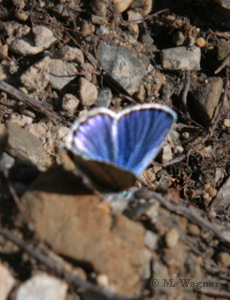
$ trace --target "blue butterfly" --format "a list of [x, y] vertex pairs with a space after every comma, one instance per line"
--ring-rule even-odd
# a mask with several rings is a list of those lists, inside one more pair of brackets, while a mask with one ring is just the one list
[[137, 105], [127, 108], [116, 114], [112, 111], [105, 108], [101, 108], [90, 110], [87, 114], [75, 121], [71, 129], [64, 146], [67, 151], [79, 169], [83, 172], [98, 189], [106, 191], [122, 191], [134, 185], [136, 177], [140, 175], [161, 150], [163, 142], [170, 129], [178, 117], [175, 112], [169, 108], [165, 106], [157, 104], [144, 104], [142, 105]]

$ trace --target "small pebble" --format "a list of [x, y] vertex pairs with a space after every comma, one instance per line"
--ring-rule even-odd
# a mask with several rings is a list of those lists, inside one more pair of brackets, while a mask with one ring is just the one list
[[5, 152], [3, 152], [2, 156], [0, 158], [0, 171], [3, 171], [9, 169], [14, 165], [15, 161], [15, 159], [11, 156], [9, 155]]
[[220, 252], [218, 255], [217, 261], [218, 259], [218, 264], [219, 266], [227, 268], [230, 267], [230, 254], [226, 252]]
[[70, 114], [74, 114], [74, 113], [80, 102], [80, 100], [78, 98], [71, 94], [68, 93], [64, 95], [62, 102], [62, 109]]
[[69, 128], [64, 126], [62, 126], [58, 129], [57, 134], [57, 138], [61, 140], [62, 139], [67, 136], [67, 135], [69, 132]]
[[167, 70], [200, 70], [201, 51], [199, 47], [192, 48], [192, 50], [189, 50], [185, 47], [178, 47], [174, 48], [170, 48], [162, 50], [160, 53], [163, 68]]
[[60, 58], [61, 58], [66, 61], [75, 61], [80, 64], [83, 64], [84, 62], [84, 55], [81, 49], [75, 48], [77, 47], [64, 46], [64, 47], [60, 49], [58, 53]]
[[98, 97], [98, 92], [96, 86], [84, 78], [81, 77], [79, 80], [79, 94], [80, 100], [82, 105], [89, 106], [93, 105], [96, 101]]
[[230, 127], [230, 119], [224, 119], [223, 121], [223, 125], [226, 127]]
[[175, 146], [173, 149], [173, 153], [175, 154], [179, 154], [183, 152], [184, 150], [185, 149], [181, 146]]
[[98, 285], [98, 286], [103, 287], [107, 287], [109, 284], [109, 280], [107, 275], [105, 274], [99, 274], [96, 279], [96, 281]]
[[195, 224], [189, 224], [188, 227], [189, 232], [193, 235], [195, 236], [199, 236], [200, 234], [200, 228]]
[[172, 38], [172, 42], [175, 44], [177, 45], [175, 46], [179, 46], [183, 45], [184, 41], [185, 41], [185, 37], [183, 33], [180, 31], [179, 31], [175, 33]]
[[118, 12], [122, 12], [126, 10], [129, 7], [133, 1], [134, 0], [114, 0], [112, 1], [116, 7], [118, 11]]
[[173, 159], [172, 152], [171, 148], [169, 144], [166, 144], [162, 149], [159, 155], [159, 157], [161, 161], [162, 164], [164, 164], [168, 162]]
[[158, 238], [159, 238], [157, 234], [156, 234], [151, 231], [147, 230], [145, 234], [145, 245], [151, 250], [155, 250], [157, 248]]
[[139, 101], [143, 102], [145, 100], [146, 94], [145, 89], [143, 84], [141, 84], [139, 90], [139, 91], [136, 97]]
[[186, 140], [186, 138], [187, 140], [190, 136], [189, 132], [183, 132], [182, 134], [182, 138]]
[[20, 10], [20, 9], [16, 11], [15, 16], [17, 18], [22, 21], [25, 21], [29, 18], [30, 14], [28, 11]]
[[201, 48], [205, 47], [206, 43], [205, 39], [203, 37], [199, 37], [198, 39], [197, 37], [196, 44], [197, 46]]
[[112, 93], [110, 88], [106, 87], [101, 89], [100, 89], [98, 97], [94, 105], [96, 106], [94, 107], [104, 107], [108, 108], [110, 105], [112, 101]]
[[170, 229], [166, 234], [165, 237], [165, 243], [167, 248], [173, 248], [178, 242], [180, 236], [179, 231], [175, 228]]
[[87, 21], [84, 20], [84, 22], [83, 20], [80, 26], [80, 32], [83, 37], [85, 37], [90, 36], [94, 34], [95, 30], [96, 27], [92, 24]]
[[91, 2], [91, 8], [93, 12], [96, 16], [105, 17], [106, 17], [107, 11], [107, 7], [106, 3], [102, 2], [104, 1], [99, 0], [95, 0]]

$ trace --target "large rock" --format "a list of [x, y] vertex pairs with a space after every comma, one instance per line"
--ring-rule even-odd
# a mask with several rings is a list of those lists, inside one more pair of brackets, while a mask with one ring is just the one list
[[112, 217], [109, 211], [99, 206], [101, 200], [95, 195], [89, 192], [82, 184], [81, 179], [60, 168], [55, 168], [43, 174], [35, 181], [27, 192], [23, 196], [22, 202], [26, 209], [33, 219], [35, 228], [41, 239], [51, 246], [53, 250], [60, 254], [79, 262], [99, 274], [105, 274], [108, 278], [109, 287], [116, 292], [132, 296], [140, 295], [145, 271], [144, 231], [141, 225], [116, 212]]

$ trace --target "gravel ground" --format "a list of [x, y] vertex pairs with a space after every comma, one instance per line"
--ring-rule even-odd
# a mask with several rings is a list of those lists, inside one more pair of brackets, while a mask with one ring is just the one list
[[[0, 300], [13, 299], [19, 300], [126, 299], [230, 299], [230, 285], [229, 281], [230, 253], [229, 217], [230, 191], [229, 169], [230, 153], [229, 67], [230, 57], [230, 7], [227, 1], [198, 1], [96, 0], [92, 1], [72, 0], [47, 1], [1, 0], [0, 6], [0, 222]], [[84, 174], [77, 172], [75, 165], [63, 147], [72, 123], [91, 109], [105, 107], [117, 113], [133, 104], [157, 103], [171, 108], [178, 114], [178, 120], [168, 136], [161, 151], [153, 163], [145, 170], [132, 188], [125, 193], [105, 194], [102, 190], [96, 191]], [[115, 186], [124, 185], [122, 178]]]

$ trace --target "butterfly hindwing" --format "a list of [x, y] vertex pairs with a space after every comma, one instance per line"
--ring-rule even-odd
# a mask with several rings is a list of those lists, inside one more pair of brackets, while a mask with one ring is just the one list
[[78, 155], [74, 155], [73, 160], [78, 167], [90, 180], [98, 190], [102, 190], [105, 192], [116, 192], [124, 190], [129, 188], [133, 186], [136, 180], [136, 176], [131, 172], [127, 170], [122, 169], [111, 164], [106, 163], [102, 161], [94, 160], [85, 160], [82, 156]]

